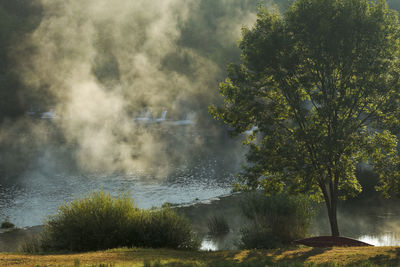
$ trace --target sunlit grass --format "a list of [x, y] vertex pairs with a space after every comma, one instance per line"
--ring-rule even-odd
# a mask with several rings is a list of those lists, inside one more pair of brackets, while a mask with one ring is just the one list
[[367, 267], [384, 266], [400, 266], [400, 247], [353, 247], [351, 248], [329, 248], [325, 249], [315, 248], [295, 248], [268, 250], [248, 250], [226, 251], [209, 252], [201, 251], [184, 251], [164, 249], [149, 249], [135, 248], [131, 249], [123, 248], [96, 252], [73, 254], [56, 254], [46, 255], [14, 254], [0, 253], [0, 266], [19, 266], [23, 267], [28, 266], [73, 266], [116, 267], [139, 266], [155, 267], [160, 266], [184, 266], [188, 267], [207, 266], [213, 266], [217, 267], [224, 266], [363, 266]]

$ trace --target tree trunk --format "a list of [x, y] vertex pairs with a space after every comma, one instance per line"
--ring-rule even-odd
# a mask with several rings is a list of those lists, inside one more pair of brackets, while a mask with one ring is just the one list
[[339, 236], [339, 230], [337, 220], [337, 218], [336, 203], [332, 203], [337, 201], [332, 201], [330, 205], [330, 209], [328, 205], [327, 204], [328, 211], [329, 223], [330, 221], [331, 235], [334, 236]]
[[333, 191], [331, 187], [329, 191], [328, 191], [326, 187], [322, 184], [321, 187], [325, 201], [326, 206], [327, 208], [330, 225], [331, 231], [331, 235], [334, 236], [340, 236], [337, 220], [337, 197], [335, 193], [334, 195], [334, 189]]

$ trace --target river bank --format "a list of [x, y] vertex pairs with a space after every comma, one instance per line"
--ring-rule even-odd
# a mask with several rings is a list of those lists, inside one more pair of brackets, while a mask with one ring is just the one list
[[43, 225], [39, 225], [37, 226], [21, 228], [14, 228], [5, 230], [3, 229], [0, 230], [0, 251], [3, 252], [16, 252], [20, 250], [20, 246], [27, 240], [31, 238], [35, 238], [36, 235], [40, 234], [40, 233], [43, 229]]
[[[218, 248], [227, 249], [232, 249], [236, 248], [236, 241], [235, 237], [237, 232], [235, 229], [239, 229], [240, 225], [244, 223], [245, 219], [239, 216], [239, 201], [243, 198], [243, 194], [229, 194], [218, 197], [215, 197], [210, 199], [183, 204], [170, 204], [170, 207], [188, 218], [193, 228], [203, 240], [206, 238], [208, 231], [208, 226], [207, 226], [209, 218], [216, 215], [223, 216], [229, 223], [231, 229], [230, 233], [221, 240]], [[0, 229], [0, 252], [16, 252], [20, 250], [20, 246], [27, 240], [34, 238], [43, 230], [44, 225], [38, 225], [32, 227], [16, 228], [4, 230], [5, 229]], [[214, 240], [213, 242], [218, 242], [218, 240]], [[208, 250], [210, 248], [204, 248]]]
[[[199, 200], [183, 204], [166, 204], [188, 218], [194, 230], [203, 241], [202, 246], [202, 250], [237, 250], [240, 236], [240, 228], [248, 222], [246, 218], [241, 215], [240, 203], [246, 197], [246, 193], [236, 193], [234, 194], [228, 194], [204, 200]], [[354, 238], [377, 246], [398, 246], [400, 243], [400, 236], [397, 230], [398, 215], [400, 211], [391, 207], [398, 207], [397, 202], [379, 202], [379, 208], [372, 209], [372, 203], [366, 206], [364, 202], [346, 207], [340, 207], [339, 212], [339, 220], [342, 226], [342, 232], [343, 236]], [[42, 224], [34, 227], [27, 227], [19, 229], [14, 229], [6, 231], [0, 231], [0, 251], [7, 252], [16, 252], [25, 241], [40, 233], [43, 228]], [[329, 235], [329, 226], [323, 202], [317, 207], [318, 211], [316, 217], [310, 228], [309, 236]], [[229, 226], [229, 233], [221, 237], [212, 237], [208, 235], [208, 226], [209, 220], [214, 216], [222, 216]]]

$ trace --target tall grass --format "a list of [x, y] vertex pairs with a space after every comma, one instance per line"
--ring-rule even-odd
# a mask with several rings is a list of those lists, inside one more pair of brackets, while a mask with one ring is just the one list
[[249, 225], [241, 229], [242, 236], [241, 241], [242, 248], [273, 248], [290, 245], [292, 241], [305, 237], [309, 226], [314, 215], [314, 211], [312, 207], [310, 199], [305, 196], [292, 196], [284, 194], [273, 196], [265, 196], [262, 192], [257, 192], [248, 196], [241, 204], [241, 209], [244, 215], [253, 222]]
[[230, 230], [230, 228], [227, 221], [226, 220], [222, 215], [216, 216], [218, 215], [212, 215], [208, 220], [207, 224], [208, 230], [208, 234], [212, 236], [222, 236], [228, 234]]

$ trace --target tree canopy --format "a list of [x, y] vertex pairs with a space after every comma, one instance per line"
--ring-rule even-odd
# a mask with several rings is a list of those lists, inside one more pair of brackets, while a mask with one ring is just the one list
[[338, 198], [355, 195], [361, 191], [361, 187], [355, 175], [356, 166], [361, 162], [369, 163], [380, 178], [379, 188], [387, 193], [399, 192], [399, 161], [397, 147], [397, 134], [399, 130], [400, 72], [400, 28], [397, 13], [389, 9], [385, 1], [353, 0], [297, 0], [283, 15], [260, 7], [256, 24], [250, 29], [244, 27], [239, 47], [242, 52], [241, 64], [231, 64], [228, 68], [228, 78], [220, 84], [219, 89], [225, 103], [219, 107], [211, 106], [210, 111], [214, 117], [231, 126], [235, 133], [242, 133], [254, 129], [245, 142], [249, 147], [247, 158], [249, 163], [241, 175], [243, 189], [263, 188], [268, 192], [288, 191], [292, 193], [307, 192], [325, 201], [328, 211], [332, 235], [339, 235], [336, 212]]

